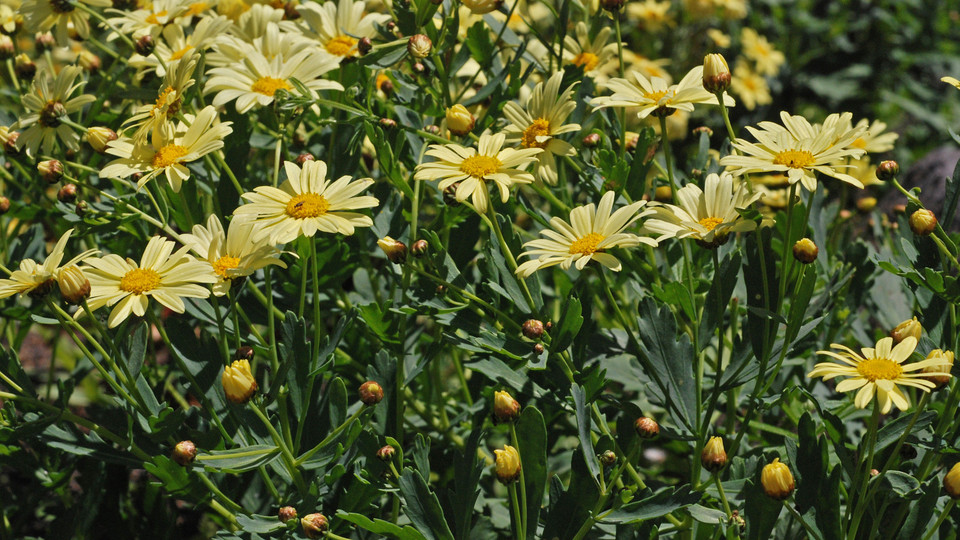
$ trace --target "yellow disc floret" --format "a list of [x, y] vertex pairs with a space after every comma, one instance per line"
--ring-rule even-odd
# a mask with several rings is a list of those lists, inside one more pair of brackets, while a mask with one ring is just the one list
[[159, 274], [155, 271], [149, 268], [141, 269], [137, 268], [129, 271], [121, 278], [119, 286], [120, 290], [136, 294], [142, 294], [159, 287], [161, 282]]
[[896, 380], [903, 373], [903, 369], [901, 365], [891, 360], [884, 358], [870, 358], [860, 362], [857, 366], [858, 372], [865, 378], [871, 382], [879, 380]]
[[524, 148], [543, 148], [548, 144], [549, 140], [542, 142], [537, 142], [537, 136], [550, 136], [550, 125], [549, 121], [543, 118], [538, 118], [525, 129], [522, 134], [522, 139], [521, 143]]
[[701, 219], [697, 222], [705, 228], [708, 232], [713, 230], [715, 227], [723, 222], [722, 218], [710, 217], [705, 218]]
[[501, 162], [495, 157], [481, 155], [477, 155], [464, 159], [460, 166], [460, 170], [464, 173], [476, 178], [482, 179], [486, 176], [495, 172], [500, 168]]
[[602, 235], [596, 232], [592, 232], [587, 235], [574, 241], [571, 245], [569, 251], [572, 254], [591, 255], [597, 251], [598, 251], [597, 246], [606, 238]]
[[152, 160], [152, 166], [157, 169], [169, 167], [179, 162], [180, 159], [188, 153], [187, 148], [186, 147], [174, 144], [163, 146], [159, 151], [157, 151]]
[[291, 90], [292, 88], [285, 80], [268, 76], [258, 79], [251, 87], [251, 91], [268, 96], [273, 97], [277, 90]]
[[224, 278], [228, 278], [227, 271], [237, 268], [239, 265], [240, 259], [236, 257], [223, 256], [212, 263], [213, 269], [216, 274]]
[[783, 165], [790, 168], [799, 169], [805, 168], [812, 165], [817, 161], [811, 152], [804, 150], [796, 150], [790, 149], [778, 152], [774, 157], [773, 163], [777, 165]]
[[286, 214], [296, 219], [314, 218], [326, 214], [329, 209], [329, 203], [323, 196], [312, 193], [304, 193], [291, 198], [287, 204], [285, 210]]
[[358, 42], [356, 39], [346, 35], [340, 35], [330, 40], [325, 43], [324, 48], [331, 54], [337, 56], [352, 56], [354, 49]]

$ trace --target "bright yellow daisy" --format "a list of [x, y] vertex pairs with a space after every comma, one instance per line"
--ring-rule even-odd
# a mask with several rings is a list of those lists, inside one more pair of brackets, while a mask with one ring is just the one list
[[[595, 110], [607, 107], [623, 107], [636, 108], [638, 118], [642, 119], [648, 116], [669, 116], [678, 110], [692, 112], [695, 104], [715, 104], [718, 98], [703, 88], [703, 65], [694, 67], [677, 85], [668, 85], [667, 81], [658, 77], [649, 79], [639, 72], [632, 72], [628, 75], [634, 80], [613, 78], [604, 85], [615, 93], [610, 96], [595, 97], [591, 103]], [[733, 106], [737, 103], [728, 93], [724, 93], [723, 97], [725, 106]]]
[[358, 55], [357, 44], [363, 37], [372, 38], [377, 36], [376, 24], [385, 24], [391, 17], [386, 14], [374, 13], [364, 14], [365, 6], [364, 1], [340, 0], [336, 3], [329, 1], [321, 5], [313, 2], [301, 4], [297, 9], [306, 25], [305, 35], [319, 42], [328, 53], [342, 59]]
[[70, 229], [63, 234], [43, 263], [39, 264], [32, 259], [24, 259], [20, 264], [18, 269], [12, 272], [9, 279], [0, 279], [0, 299], [9, 297], [15, 294], [29, 294], [33, 296], [41, 296], [49, 292], [55, 282], [59, 280], [59, 274], [62, 269], [79, 263], [100, 253], [93, 249], [84, 251], [61, 266], [66, 244], [75, 229]]

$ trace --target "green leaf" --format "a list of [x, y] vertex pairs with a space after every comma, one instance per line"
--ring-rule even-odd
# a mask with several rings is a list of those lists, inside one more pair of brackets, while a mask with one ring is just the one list
[[130, 375], [135, 378], [139, 375], [140, 370], [143, 365], [147, 345], [148, 329], [147, 323], [142, 321], [130, 335], [126, 338], [123, 353], [123, 360]]
[[590, 435], [592, 422], [589, 410], [587, 409], [586, 396], [583, 388], [575, 383], [571, 386], [571, 392], [574, 400], [575, 406], [580, 446], [581, 452], [584, 458], [586, 466], [595, 482], [598, 482], [598, 478], [600, 474], [600, 469]]
[[206, 487], [186, 468], [174, 462], [166, 456], [155, 456], [152, 462], [145, 463], [144, 468], [161, 482], [165, 491], [170, 494], [182, 497], [195, 502], [199, 500], [199, 494], [208, 493]]
[[635, 523], [645, 520], [661, 517], [678, 509], [686, 507], [696, 503], [701, 499], [701, 492], [691, 491], [689, 484], [676, 489], [666, 488], [647, 498], [629, 503], [602, 518], [602, 522], [611, 523]]
[[937, 509], [937, 502], [942, 491], [942, 486], [940, 481], [934, 478], [923, 485], [923, 494], [920, 499], [907, 504], [911, 505], [905, 521], [899, 532], [898, 540], [914, 540], [918, 538], [922, 538], [927, 531], [927, 526]]
[[721, 263], [720, 268], [716, 270], [711, 286], [706, 296], [703, 311], [703, 317], [700, 323], [700, 343], [708, 343], [715, 330], [721, 325], [717, 315], [725, 312], [738, 280], [742, 259], [739, 254], [733, 253]]
[[570, 346], [577, 335], [583, 323], [582, 308], [580, 301], [575, 297], [571, 296], [563, 305], [563, 310], [556, 326], [556, 330], [551, 332], [550, 352], [555, 354], [564, 351]]
[[[911, 415], [901, 415], [892, 421], [888, 422], [878, 431], [876, 445], [875, 444], [876, 452], [880, 452], [896, 442], [903, 434], [911, 420]], [[911, 430], [912, 433], [917, 433], [926, 428], [937, 418], [937, 413], [933, 411], [926, 411], [918, 416]]]
[[843, 475], [843, 467], [835, 466], [828, 476], [820, 482], [822, 487], [820, 495], [817, 499], [814, 507], [816, 511], [815, 519], [823, 538], [842, 538], [841, 523], [841, 507], [840, 494]]
[[712, 525], [716, 525], [724, 523], [726, 520], [726, 514], [724, 511], [705, 507], [698, 504], [694, 504], [686, 508], [687, 511], [693, 519], [701, 523]]
[[765, 540], [772, 538], [771, 533], [776, 525], [778, 517], [782, 509], [781, 503], [772, 499], [766, 495], [759, 481], [759, 466], [754, 480], [748, 480], [743, 490], [746, 494], [745, 503], [745, 518], [747, 525], [747, 539], [752, 540]]
[[[475, 429], [467, 440], [463, 453], [459, 453], [455, 459], [454, 467], [457, 472], [453, 477], [454, 488], [449, 497], [455, 525], [456, 539], [468, 539], [475, 515], [474, 509], [478, 498], [480, 494], [479, 481], [485, 466], [484, 462], [478, 455], [479, 440], [483, 434], [483, 430]], [[521, 448], [521, 459], [524, 475], [532, 474], [524, 459], [523, 447], [529, 443], [524, 438], [524, 444]]]
[[359, 313], [361, 317], [366, 323], [369, 330], [375, 334], [382, 342], [395, 344], [399, 342], [397, 336], [397, 321], [393, 318], [388, 316], [391, 303], [387, 302], [383, 309], [376, 302], [372, 302], [358, 307]]
[[[280, 363], [280, 367], [276, 376], [279, 381], [286, 380], [294, 415], [302, 420], [304, 411], [310, 406], [307, 402], [309, 396], [304, 395], [310, 364], [310, 347], [307, 342], [306, 322], [304, 318], [299, 318], [291, 311], [285, 311], [284, 319], [280, 326], [280, 339], [278, 344]], [[275, 398], [283, 384], [272, 384], [270, 390], [270, 398]]]
[[253, 445], [245, 447], [227, 450], [219, 450], [202, 453], [197, 455], [197, 461], [209, 470], [228, 472], [241, 472], [254, 469], [273, 461], [280, 453], [279, 447], [270, 445]]
[[667, 307], [658, 310], [654, 299], [646, 298], [641, 302], [639, 310], [639, 327], [641, 354], [639, 358], [657, 386], [652, 397], [658, 402], [676, 412], [676, 420], [690, 431], [694, 431], [696, 425], [694, 376], [693, 372], [694, 354], [688, 337], [685, 333], [678, 341], [676, 323], [673, 315]]
[[470, 50], [472, 58], [476, 60], [481, 65], [485, 65], [490, 59], [495, 48], [490, 38], [490, 32], [486, 25], [480, 21], [476, 21], [467, 31], [466, 44]]
[[548, 444], [546, 426], [542, 413], [534, 406], [530, 405], [524, 408], [517, 424], [517, 437], [522, 442], [519, 447], [527, 498], [527, 538], [535, 538], [540, 510], [546, 485], [547, 475], [547, 448]]
[[425, 540], [426, 537], [409, 525], [402, 527], [387, 521], [379, 519], [372, 520], [362, 514], [339, 511], [337, 517], [346, 521], [352, 523], [365, 530], [394, 539], [401, 540]]
[[798, 443], [797, 454], [793, 464], [798, 474], [797, 482], [796, 505], [801, 514], [813, 506], [821, 495], [821, 483], [827, 477], [826, 460], [823, 458], [827, 455], [826, 442], [817, 438], [816, 427], [809, 412], [805, 412], [801, 417], [798, 424]]
[[884, 473], [884, 480], [898, 496], [908, 498], [916, 498], [921, 494], [916, 491], [920, 489], [920, 482], [912, 476], [901, 471], [896, 470], [892, 470]]
[[244, 532], [253, 533], [271, 533], [285, 528], [287, 526], [278, 520], [276, 516], [254, 515], [246, 515], [239, 512], [236, 516], [237, 523]]
[[406, 508], [406, 514], [417, 529], [428, 540], [455, 540], [448, 526], [438, 499], [435, 493], [429, 488], [421, 475], [411, 468], [406, 467], [399, 480], [400, 489]]

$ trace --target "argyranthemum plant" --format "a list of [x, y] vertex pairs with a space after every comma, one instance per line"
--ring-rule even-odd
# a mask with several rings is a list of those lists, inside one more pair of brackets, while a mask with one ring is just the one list
[[47, 293], [55, 282], [59, 280], [59, 274], [61, 269], [77, 264], [99, 253], [96, 249], [87, 250], [74, 257], [61, 267], [60, 263], [64, 256], [66, 244], [75, 229], [70, 229], [63, 234], [43, 263], [39, 264], [32, 259], [25, 259], [19, 264], [19, 269], [11, 273], [10, 278], [0, 280], [0, 298], [6, 298], [18, 293], [22, 294], [41, 295]]
[[582, 68], [585, 75], [596, 77], [603, 75], [617, 53], [617, 42], [608, 43], [612, 33], [610, 27], [604, 26], [591, 41], [586, 24], [581, 21], [575, 26], [575, 37], [569, 34], [564, 38], [562, 55], [564, 62]]
[[826, 362], [817, 364], [807, 377], [822, 377], [824, 381], [837, 377], [850, 377], [837, 384], [836, 391], [843, 392], [858, 390], [854, 403], [859, 408], [866, 408], [876, 395], [882, 413], [886, 415], [894, 404], [901, 410], [909, 409], [909, 403], [900, 386], [913, 387], [928, 392], [936, 386], [929, 378], [944, 375], [937, 372], [922, 372], [926, 368], [951, 365], [945, 356], [933, 356], [920, 362], [903, 363], [910, 357], [917, 345], [917, 339], [910, 335], [894, 347], [892, 338], [888, 337], [878, 341], [875, 348], [862, 348], [860, 353], [840, 344], [831, 344], [831, 348], [841, 351], [818, 351], [817, 354], [827, 355], [843, 363]]
[[199, 55], [188, 51], [184, 57], [172, 64], [167, 64], [169, 70], [165, 74], [161, 88], [154, 103], [148, 103], [138, 108], [133, 116], [124, 122], [124, 126], [130, 128], [136, 128], [131, 138], [135, 144], [142, 145], [146, 143], [150, 137], [158, 141], [173, 132], [175, 126], [173, 120], [180, 111], [183, 101], [185, 91], [194, 85], [193, 73], [199, 59]]
[[621, 261], [606, 251], [616, 247], [632, 247], [642, 244], [657, 247], [657, 240], [625, 232], [626, 227], [648, 214], [649, 210], [640, 212], [646, 201], [638, 201], [613, 211], [613, 205], [617, 195], [609, 190], [602, 197], [597, 207], [592, 203], [572, 209], [569, 222], [557, 217], [550, 219], [551, 228], [540, 231], [545, 238], [533, 240], [524, 244], [525, 251], [520, 255], [532, 258], [518, 266], [516, 273], [525, 278], [538, 270], [556, 265], [566, 270], [573, 264], [580, 271], [591, 261], [595, 261], [614, 271], [621, 270]]
[[22, 103], [27, 112], [17, 123], [18, 128], [27, 128], [17, 140], [17, 148], [26, 148], [29, 155], [35, 155], [38, 148], [42, 147], [44, 153], [51, 153], [58, 138], [68, 149], [77, 150], [80, 137], [73, 126], [64, 121], [69, 121], [68, 115], [79, 111], [83, 106], [96, 100], [95, 96], [87, 94], [70, 97], [87, 83], [82, 80], [76, 82], [77, 77], [83, 72], [79, 66], [64, 66], [55, 77], [46, 70], [41, 70], [35, 78], [31, 91], [23, 96]]
[[737, 210], [747, 208], [762, 196], [760, 192], [750, 195], [747, 184], [727, 173], [719, 175], [711, 174], [706, 177], [704, 190], [694, 183], [688, 184], [678, 190], [677, 199], [679, 206], [668, 204], [654, 208], [655, 216], [647, 220], [644, 225], [647, 230], [660, 234], [659, 241], [670, 237], [695, 239], [701, 246], [715, 248], [726, 242], [731, 233], [750, 231], [756, 228], [756, 222], [743, 219]]
[[385, 23], [390, 19], [389, 15], [377, 13], [365, 13], [365, 2], [350, 0], [340, 0], [336, 3], [329, 1], [322, 4], [314, 3], [305, 3], [298, 6], [297, 10], [308, 27], [304, 34], [318, 41], [327, 52], [339, 59], [357, 56], [357, 44], [361, 38], [374, 38], [377, 33], [375, 25]]
[[352, 235], [357, 227], [369, 227], [373, 225], [371, 218], [354, 210], [373, 208], [380, 203], [376, 197], [359, 194], [374, 183], [370, 178], [354, 180], [345, 175], [332, 182], [327, 177], [327, 165], [322, 161], [306, 161], [302, 168], [291, 162], [284, 163], [287, 180], [277, 188], [270, 186], [262, 186], [255, 188], [253, 193], [244, 193], [242, 197], [249, 202], [235, 209], [234, 215], [242, 218], [253, 217], [254, 240], [267, 239], [274, 244], [286, 244], [301, 236], [312, 237], [317, 231]]
[[511, 101], [504, 105], [504, 115], [513, 123], [504, 129], [505, 141], [513, 143], [519, 142], [522, 148], [540, 148], [544, 151], [537, 155], [535, 171], [540, 179], [549, 184], [555, 185], [558, 179], [557, 166], [555, 156], [570, 156], [576, 154], [576, 149], [570, 144], [558, 138], [558, 135], [580, 131], [580, 124], [565, 124], [568, 117], [577, 107], [572, 98], [575, 85], [571, 85], [561, 94], [559, 90], [565, 71], [559, 71], [550, 77], [547, 82], [538, 84], [534, 89], [523, 108]]
[[[612, 79], [605, 84], [606, 88], [613, 90], [614, 94], [594, 98], [591, 103], [595, 110], [608, 107], [624, 107], [637, 108], [637, 117], [641, 119], [651, 115], [658, 116], [669, 116], [678, 110], [692, 113], [695, 104], [715, 104], [718, 98], [703, 88], [703, 66], [697, 66], [687, 73], [677, 85], [668, 85], [666, 80], [655, 77], [648, 79], [637, 71], [630, 74], [634, 81], [618, 78]], [[735, 106], [735, 100], [725, 92], [723, 96], [725, 106]]]
[[417, 165], [414, 179], [419, 180], [441, 180], [438, 186], [441, 191], [457, 183], [455, 196], [458, 201], [464, 201], [469, 197], [478, 213], [486, 213], [489, 207], [489, 196], [487, 182], [495, 183], [500, 193], [502, 203], [509, 199], [509, 190], [515, 184], [533, 183], [534, 177], [523, 169], [534, 161], [542, 149], [538, 148], [511, 149], [503, 147], [505, 135], [485, 133], [480, 136], [477, 149], [468, 148], [455, 144], [431, 145], [426, 154], [438, 160]]
[[205, 285], [216, 283], [219, 279], [207, 263], [196, 259], [188, 254], [190, 247], [184, 246], [174, 252], [175, 242], [156, 236], [150, 239], [139, 262], [113, 254], [98, 258], [87, 259], [83, 268], [91, 284], [91, 294], [88, 305], [91, 310], [113, 306], [108, 318], [108, 325], [111, 329], [124, 321], [131, 313], [139, 317], [145, 316], [150, 297], [176, 313], [183, 313], [185, 309], [183, 298], [208, 298], [210, 291]]

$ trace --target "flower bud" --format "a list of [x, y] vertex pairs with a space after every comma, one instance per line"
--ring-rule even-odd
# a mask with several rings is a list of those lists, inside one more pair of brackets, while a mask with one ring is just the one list
[[387, 445], [380, 448], [376, 453], [376, 457], [381, 461], [386, 462], [390, 462], [394, 457], [396, 453], [396, 449], [392, 445]]
[[635, 422], [635, 430], [640, 437], [644, 439], [651, 439], [656, 438], [659, 434], [660, 429], [658, 424], [654, 419], [647, 417], [640, 417]]
[[475, 125], [475, 118], [462, 104], [456, 104], [446, 110], [446, 118], [447, 128], [456, 135], [462, 136], [472, 131]]
[[927, 355], [926, 360], [937, 360], [941, 363], [924, 368], [920, 373], [929, 374], [938, 374], [931, 376], [926, 376], [925, 379], [935, 384], [934, 390], [942, 389], [949, 382], [954, 361], [954, 353], [951, 351], [943, 351], [940, 349], [934, 349]]
[[78, 65], [88, 72], [95, 73], [102, 67], [102, 61], [98, 56], [89, 50], [84, 49], [79, 52], [77, 61]]
[[952, 499], [960, 499], [960, 463], [956, 463], [945, 476], [943, 481], [944, 489]]
[[761, 483], [766, 495], [776, 500], [781, 501], [789, 497], [793, 492], [795, 488], [795, 482], [792, 473], [787, 465], [779, 461], [779, 458], [775, 458], [771, 463], [763, 467], [761, 474]]
[[175, 445], [172, 455], [172, 459], [181, 466], [186, 466], [195, 460], [197, 453], [196, 447], [192, 441], [184, 440]]
[[244, 404], [251, 398], [258, 387], [257, 383], [251, 371], [249, 360], [243, 359], [233, 361], [231, 365], [226, 367], [222, 375], [222, 385], [227, 398], [232, 402], [238, 404]]
[[423, 256], [427, 253], [429, 246], [428, 242], [424, 239], [420, 239], [415, 242], [411, 248], [411, 252], [415, 257], [419, 258]]
[[857, 199], [856, 204], [858, 211], [865, 213], [872, 211], [876, 207], [877, 203], [877, 199], [874, 197], [868, 197], [870, 196]]
[[916, 316], [913, 318], [902, 322], [895, 327], [890, 333], [890, 335], [893, 339], [894, 344], [898, 344], [907, 337], [912, 337], [918, 340], [921, 338], [922, 332], [922, 327]]
[[720, 54], [707, 54], [704, 59], [702, 84], [705, 90], [714, 94], [721, 93], [725, 91], [729, 88], [732, 78], [728, 65], [724, 57]]
[[285, 523], [291, 520], [296, 519], [298, 516], [296, 509], [291, 506], [284, 506], [279, 509], [278, 514], [278, 520]]
[[534, 340], [539, 340], [544, 333], [544, 325], [541, 320], [529, 319], [524, 322], [521, 327], [523, 335], [529, 339]]
[[611, 466], [615, 464], [617, 460], [616, 453], [611, 450], [607, 450], [601, 454], [599, 458], [602, 465], [607, 466]]
[[16, 131], [11, 131], [8, 127], [0, 126], [0, 141], [3, 145], [4, 152], [9, 155], [15, 155], [19, 153], [17, 143], [20, 133]]
[[692, 134], [697, 135], [705, 134], [709, 137], [713, 136], [713, 131], [710, 127], [706, 126], [700, 126], [692, 129]]
[[938, 221], [936, 217], [932, 211], [925, 209], [919, 209], [912, 214], [909, 219], [909, 225], [914, 234], [920, 236], [926, 236], [931, 234], [936, 228]]
[[895, 161], [891, 160], [887, 160], [879, 163], [877, 167], [876, 174], [877, 178], [882, 181], [888, 181], [896, 177], [899, 173], [899, 164]]
[[11, 37], [7, 35], [0, 35], [0, 59], [6, 60], [14, 57], [15, 53], [15, 46], [13, 42]]
[[616, 13], [620, 11], [626, 2], [626, 0], [600, 0], [601, 6], [606, 10], [612, 13]]
[[313, 161], [315, 160], [315, 156], [310, 153], [306, 152], [298, 155], [296, 159], [296, 163], [302, 167], [306, 162]]
[[506, 391], [496, 391], [494, 395], [493, 414], [496, 421], [500, 423], [511, 422], [519, 418], [520, 406], [519, 402], [515, 399]]
[[63, 164], [58, 160], [46, 160], [38, 163], [37, 167], [38, 171], [43, 179], [50, 184], [53, 184], [58, 182], [62, 176], [63, 172]]
[[25, 54], [21, 53], [15, 57], [15, 68], [18, 78], [25, 80], [32, 80], [36, 74], [37, 68], [35, 63]]
[[462, 5], [467, 8], [475, 15], [481, 15], [492, 12], [497, 9], [503, 4], [503, 0], [462, 0]]
[[142, 56], [148, 56], [152, 54], [156, 46], [155, 41], [151, 35], [147, 34], [137, 38], [134, 46], [136, 53]]
[[94, 150], [101, 154], [105, 153], [109, 143], [113, 141], [117, 140], [118, 136], [114, 131], [108, 128], [100, 126], [87, 128], [87, 141]]
[[289, 1], [284, 4], [283, 7], [284, 14], [283, 19], [291, 21], [296, 20], [301, 18], [301, 15], [297, 9], [299, 5], [299, 2], [293, 1]]
[[373, 46], [372, 41], [369, 37], [364, 37], [359, 40], [357, 47], [358, 47], [358, 51], [361, 56], [368, 54], [372, 50]]
[[521, 469], [521, 465], [519, 453], [515, 447], [505, 444], [502, 450], [498, 449], [494, 450], [496, 463], [495, 468], [496, 475], [499, 481], [504, 484], [509, 484], [519, 479]]
[[655, 189], [654, 197], [656, 201], [661, 202], [670, 202], [672, 199], [672, 188], [669, 186], [660, 186]]
[[596, 147], [599, 143], [601, 138], [598, 133], [590, 133], [583, 138], [582, 142], [585, 147], [591, 148]]
[[412, 66], [413, 71], [418, 75], [427, 75], [427, 68], [422, 62], [416, 61]]
[[819, 250], [815, 243], [810, 238], [802, 238], [795, 243], [793, 247], [793, 255], [795, 259], [803, 264], [809, 264], [816, 260]]
[[322, 513], [313, 513], [303, 517], [301, 520], [301, 525], [306, 536], [311, 539], [315, 539], [323, 537], [330, 527], [327, 519]]
[[724, 446], [723, 439], [715, 436], [710, 438], [703, 450], [701, 456], [701, 462], [704, 468], [711, 472], [716, 472], [723, 468], [727, 461], [727, 457]]
[[57, 280], [62, 296], [68, 303], [76, 305], [82, 303], [85, 298], [89, 297], [91, 290], [91, 285], [88, 279], [82, 271], [77, 265], [73, 264], [59, 270], [57, 274]]
[[536, 343], [534, 346], [533, 351], [534, 349], [535, 354], [539, 355], [543, 353], [545, 349], [543, 345], [540, 343]]
[[394, 239], [390, 235], [378, 240], [377, 243], [386, 255], [388, 260], [395, 264], [403, 264], [406, 260], [407, 250], [407, 246], [403, 243]]
[[380, 126], [389, 129], [393, 129], [397, 127], [397, 123], [395, 120], [388, 118], [381, 118], [379, 121]]
[[410, 55], [414, 58], [420, 59], [428, 57], [432, 50], [432, 42], [429, 37], [423, 34], [415, 34], [408, 39], [407, 50]]
[[253, 360], [255, 356], [255, 352], [253, 348], [249, 346], [242, 346], [237, 348], [233, 356], [232, 360], [245, 360], [249, 362]]
[[82, 216], [86, 214], [89, 210], [89, 203], [84, 200], [79, 200], [75, 206], [74, 211], [78, 216]]
[[0, 196], [0, 216], [8, 212], [10, 207], [10, 203], [9, 199], [5, 196]]
[[374, 381], [367, 381], [360, 386], [358, 390], [360, 399], [364, 404], [372, 406], [382, 401], [384, 394], [381, 385]]
[[63, 186], [58, 190], [57, 197], [59, 201], [64, 202], [71, 202], [75, 200], [77, 196], [78, 190], [77, 186], [75, 184], [69, 183]]

